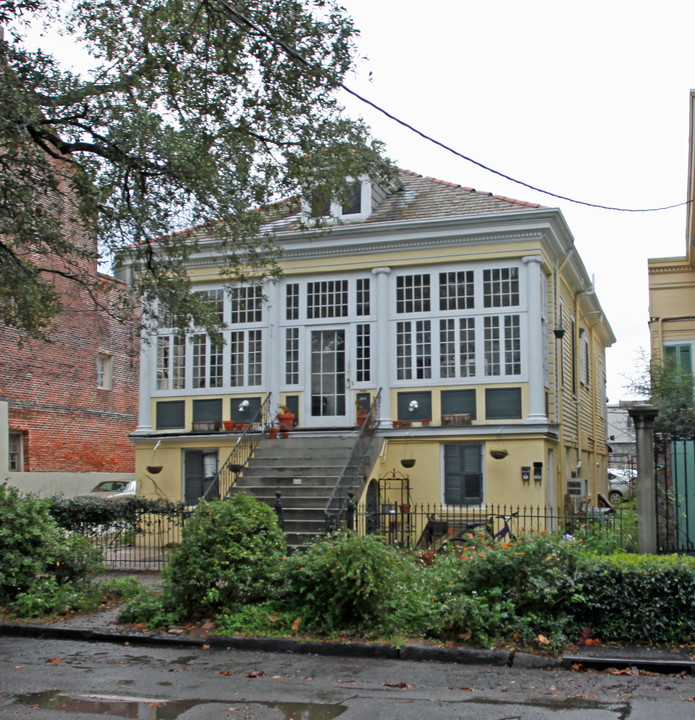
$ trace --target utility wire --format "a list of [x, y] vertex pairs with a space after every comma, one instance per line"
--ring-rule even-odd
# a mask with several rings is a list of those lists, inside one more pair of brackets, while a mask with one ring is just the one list
[[[440, 147], [450, 153], [495, 175], [533, 191], [561, 200], [588, 207], [612, 211], [631, 213], [641, 213], [665, 211], [691, 204], [692, 200], [665, 206], [646, 208], [629, 208], [606, 205], [579, 200], [543, 189], [499, 171], [469, 156], [434, 138], [405, 121], [399, 118], [340, 82], [335, 85], [340, 88], [361, 102], [371, 107], [391, 120], [411, 131], [431, 143]], [[311, 63], [295, 50], [257, 24], [250, 20], [233, 7], [227, 0], [216, 0], [220, 5], [228, 12], [237, 23], [247, 26], [280, 48], [290, 57], [313, 71], [322, 71], [322, 68]]]

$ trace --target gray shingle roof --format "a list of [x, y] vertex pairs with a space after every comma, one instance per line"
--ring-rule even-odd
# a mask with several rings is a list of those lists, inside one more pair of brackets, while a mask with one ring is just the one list
[[517, 212], [526, 208], [530, 210], [541, 208], [541, 205], [524, 202], [483, 192], [478, 192], [474, 189], [424, 176], [405, 170], [399, 170], [401, 188], [388, 195], [366, 222], [380, 222], [505, 212]]

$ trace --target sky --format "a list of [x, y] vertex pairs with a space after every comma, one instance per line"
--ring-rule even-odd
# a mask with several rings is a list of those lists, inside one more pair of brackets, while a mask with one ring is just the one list
[[[553, 0], [429, 0], [342, 0], [360, 32], [357, 68], [344, 81], [349, 88], [426, 134], [485, 165], [535, 187], [589, 203], [637, 209], [672, 205], [686, 201], [690, 89], [695, 87], [695, 3], [690, 0], [584, 0], [578, 4]], [[544, 195], [495, 175], [432, 144], [346, 93], [341, 97], [350, 116], [362, 116], [398, 167], [495, 194], [561, 209], [617, 341], [607, 352], [607, 397], [611, 404], [630, 397], [629, 378], [636, 375], [649, 348], [647, 258], [685, 255], [685, 207], [653, 213], [614, 212], [587, 207]]]
[[[483, 2], [476, 0], [342, 0], [361, 33], [357, 71], [346, 78], [345, 85], [392, 114], [468, 157], [533, 186], [589, 203], [630, 208], [652, 208], [686, 201], [690, 89], [695, 87], [695, 3], [690, 1], [588, 0], [576, 3], [540, 0]], [[433, 145], [345, 93], [344, 103], [351, 115], [361, 115], [387, 147], [387, 154], [401, 168], [496, 194], [561, 209], [617, 341], [607, 352], [607, 396], [611, 404], [632, 397], [626, 384], [640, 367], [640, 356], [649, 350], [647, 258], [685, 255], [685, 207], [654, 213], [622, 213], [585, 207], [540, 194], [484, 170]]]

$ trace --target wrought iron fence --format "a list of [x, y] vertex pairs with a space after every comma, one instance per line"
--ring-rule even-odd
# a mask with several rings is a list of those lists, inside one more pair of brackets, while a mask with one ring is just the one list
[[169, 550], [180, 541], [182, 529], [192, 510], [182, 505], [139, 498], [113, 504], [95, 502], [81, 503], [54, 503], [52, 513], [59, 525], [69, 532], [84, 535], [95, 548], [101, 552], [104, 565], [110, 570], [147, 571], [160, 571], [166, 563]]
[[393, 502], [369, 509], [364, 505], [354, 505], [348, 512], [348, 527], [361, 533], [375, 533], [383, 536], [388, 543], [407, 548], [436, 551], [446, 544], [476, 534], [485, 534], [505, 542], [525, 531], [550, 532], [556, 531], [578, 539], [605, 539], [612, 549], [636, 552], [637, 545], [636, 517], [633, 509], [584, 508], [572, 513], [560, 508], [491, 506], [485, 509], [461, 507], [452, 508], [439, 505], [413, 505]]

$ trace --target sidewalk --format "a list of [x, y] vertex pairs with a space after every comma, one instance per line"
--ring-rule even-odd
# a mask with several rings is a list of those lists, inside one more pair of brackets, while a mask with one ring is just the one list
[[[405, 644], [400, 646], [365, 642], [315, 642], [285, 638], [261, 638], [241, 636], [212, 636], [202, 632], [186, 634], [181, 631], [157, 634], [118, 623], [118, 607], [102, 611], [75, 615], [48, 625], [14, 622], [0, 622], [0, 636], [31, 637], [39, 639], [56, 639], [153, 645], [165, 644], [274, 652], [376, 658], [466, 664], [521, 667], [529, 669], [548, 669], [562, 667], [568, 669], [608, 669], [627, 670], [634, 668], [656, 672], [673, 673], [687, 672], [695, 676], [695, 654], [692, 648], [675, 648], [602, 645], [569, 647], [561, 657], [551, 657], [515, 651]], [[159, 584], [159, 574], [138, 575], [138, 581], [153, 587]]]

